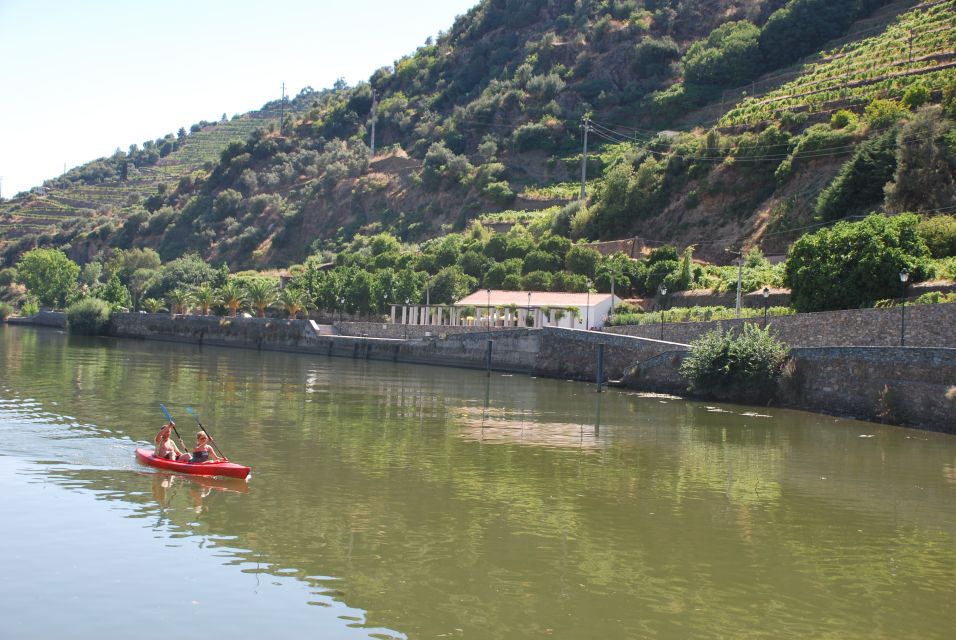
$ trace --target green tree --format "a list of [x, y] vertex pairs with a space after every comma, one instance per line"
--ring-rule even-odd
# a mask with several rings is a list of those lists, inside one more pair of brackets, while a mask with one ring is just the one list
[[216, 293], [210, 284], [205, 283], [195, 288], [192, 293], [192, 297], [199, 309], [200, 315], [204, 316], [209, 315], [210, 307], [215, 303], [216, 297]]
[[884, 186], [892, 179], [896, 166], [896, 131], [891, 130], [877, 136], [858, 146], [853, 155], [841, 168], [837, 176], [818, 197], [815, 206], [815, 213], [824, 220], [832, 220], [871, 210], [882, 202], [884, 195]]
[[901, 128], [897, 143], [897, 155], [896, 170], [892, 182], [886, 186], [886, 204], [891, 211], [937, 210], [956, 206], [956, 131], [951, 121], [944, 117], [940, 105], [921, 108], [914, 117]]
[[451, 304], [464, 297], [479, 287], [477, 279], [467, 275], [458, 266], [454, 265], [441, 269], [432, 280], [431, 299], [433, 304]]
[[291, 287], [286, 287], [279, 293], [278, 300], [279, 305], [284, 309], [291, 319], [296, 319], [299, 313], [304, 312], [307, 308], [307, 301], [303, 291], [297, 288]]
[[238, 309], [243, 305], [246, 299], [246, 293], [243, 287], [239, 281], [235, 279], [231, 279], [225, 283], [219, 291], [219, 302], [228, 309], [230, 317], [234, 317], [238, 314]]
[[802, 236], [791, 247], [785, 267], [785, 283], [791, 288], [792, 304], [800, 312], [858, 308], [871, 304], [877, 300], [898, 296], [900, 292], [899, 272], [905, 268], [910, 271], [914, 280], [918, 280], [925, 271], [929, 250], [918, 232], [919, 217], [910, 213], [892, 217], [874, 214], [857, 223], [841, 222], [832, 227]]
[[24, 285], [42, 304], [53, 307], [62, 307], [70, 293], [75, 289], [80, 271], [80, 267], [66, 256], [64, 252], [58, 249], [49, 249], [37, 248], [24, 254], [16, 265], [18, 281]]
[[583, 275], [589, 277], [594, 277], [601, 255], [599, 252], [591, 248], [578, 245], [574, 245], [569, 249], [566, 259], [566, 265], [568, 270], [573, 273]]
[[122, 283], [117, 273], [113, 273], [110, 277], [106, 284], [95, 290], [94, 295], [97, 298], [110, 304], [111, 308], [115, 310], [122, 309], [128, 309], [132, 306], [130, 294], [126, 287]]
[[247, 299], [249, 303], [256, 311], [257, 317], [261, 318], [265, 317], [265, 309], [275, 304], [277, 297], [277, 286], [275, 281], [267, 278], [252, 278], [245, 282], [245, 290]]

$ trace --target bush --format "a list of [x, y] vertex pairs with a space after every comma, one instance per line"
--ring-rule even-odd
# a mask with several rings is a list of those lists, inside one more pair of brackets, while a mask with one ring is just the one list
[[789, 355], [789, 347], [771, 336], [768, 329], [762, 329], [753, 324], [746, 324], [739, 334], [717, 330], [706, 334], [691, 344], [690, 352], [681, 365], [679, 373], [689, 381], [689, 391], [724, 400], [751, 402], [764, 402], [773, 398], [783, 365]]
[[841, 109], [833, 114], [831, 117], [831, 129], [842, 129], [857, 121], [857, 116], [852, 112], [845, 109]]
[[901, 119], [905, 111], [896, 101], [885, 99], [875, 99], [865, 108], [864, 117], [871, 126], [875, 128], [882, 129], [891, 126]]
[[106, 302], [97, 298], [87, 298], [73, 304], [66, 309], [68, 330], [72, 333], [87, 335], [98, 335], [106, 329], [110, 319], [110, 305]]
[[917, 227], [917, 232], [926, 243], [932, 256], [938, 259], [956, 256], [956, 215], [940, 215], [921, 220]]
[[6, 302], [0, 301], [0, 321], [4, 320], [8, 317], [13, 314], [13, 308], [10, 304]]
[[920, 281], [928, 269], [929, 250], [917, 231], [919, 219], [915, 214], [904, 214], [893, 217], [875, 214], [858, 223], [841, 222], [830, 228], [802, 236], [791, 247], [785, 267], [785, 282], [792, 290], [792, 305], [800, 312], [858, 308], [870, 305], [876, 300], [898, 296], [900, 292], [899, 272], [906, 267], [911, 273], [912, 282]]
[[903, 105], [911, 110], [915, 110], [928, 102], [931, 98], [931, 92], [923, 85], [918, 83], [911, 86], [905, 91], [901, 101]]

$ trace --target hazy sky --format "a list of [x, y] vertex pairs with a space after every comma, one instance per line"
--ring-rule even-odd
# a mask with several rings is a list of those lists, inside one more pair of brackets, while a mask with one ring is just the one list
[[388, 65], [451, 26], [455, 16], [463, 14], [479, 0], [122, 0], [0, 0], [0, 170], [2, 195], [8, 198], [72, 167], [189, 126], [194, 123], [253, 110], [280, 96], [282, 82], [292, 97], [307, 85], [320, 90], [342, 76], [350, 85], [368, 78], [375, 69]]

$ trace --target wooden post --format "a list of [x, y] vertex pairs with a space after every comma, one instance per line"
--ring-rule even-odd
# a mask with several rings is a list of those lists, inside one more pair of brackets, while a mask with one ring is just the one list
[[596, 376], [597, 392], [602, 393], [604, 364], [604, 359], [605, 343], [598, 343], [597, 367], [596, 370]]

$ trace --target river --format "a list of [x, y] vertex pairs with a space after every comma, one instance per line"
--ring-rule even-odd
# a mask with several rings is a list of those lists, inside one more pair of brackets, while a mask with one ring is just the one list
[[[956, 621], [950, 605], [956, 592], [956, 437], [781, 409], [711, 404], [617, 390], [599, 394], [588, 384], [471, 371], [315, 356], [64, 335], [57, 331], [0, 325], [0, 535], [4, 573], [0, 588], [0, 638], [206, 638], [211, 632], [239, 638], [950, 638]], [[134, 446], [148, 444], [161, 423], [160, 403], [166, 403], [188, 445], [196, 435], [186, 408], [193, 408], [231, 459], [254, 467], [249, 482], [203, 481], [157, 472], [134, 462]]]

